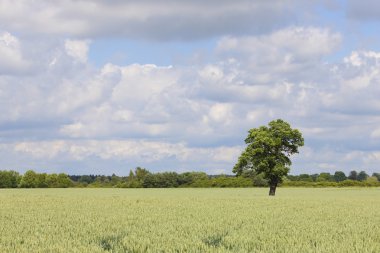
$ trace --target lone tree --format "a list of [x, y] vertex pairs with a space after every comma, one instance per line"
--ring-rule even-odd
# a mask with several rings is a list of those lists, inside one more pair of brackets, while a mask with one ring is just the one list
[[239, 175], [246, 171], [252, 171], [258, 174], [263, 172], [264, 178], [268, 180], [270, 187], [269, 195], [274, 197], [277, 185], [281, 182], [283, 177], [287, 175], [290, 169], [291, 161], [289, 157], [293, 154], [298, 153], [298, 148], [304, 145], [304, 140], [300, 131], [291, 128], [290, 124], [280, 119], [269, 122], [269, 127], [263, 126], [256, 128], [250, 129], [247, 137], [245, 141], [248, 145], [239, 158], [237, 164], [233, 167], [233, 172]]

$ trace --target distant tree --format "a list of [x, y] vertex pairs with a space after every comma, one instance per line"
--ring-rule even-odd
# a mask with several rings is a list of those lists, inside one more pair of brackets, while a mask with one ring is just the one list
[[360, 181], [364, 181], [370, 176], [364, 171], [360, 171], [357, 176], [357, 180]]
[[93, 186], [100, 187], [110, 187], [110, 177], [103, 175], [98, 175], [95, 180], [91, 185]]
[[89, 175], [82, 175], [79, 179], [78, 181], [81, 183], [91, 184], [92, 183], [96, 180], [95, 179]]
[[179, 185], [182, 185], [187, 186], [199, 180], [207, 180], [208, 178], [207, 174], [203, 172], [184, 172], [186, 173], [179, 174], [178, 177], [178, 181]]
[[320, 174], [314, 174], [310, 175], [312, 179], [314, 182], [318, 180], [317, 179], [319, 175]]
[[378, 181], [380, 181], [380, 173], [373, 173], [372, 176], [377, 178]]
[[351, 171], [348, 177], [348, 179], [353, 180], [358, 180], [358, 174], [356, 170], [352, 170], [354, 171]]
[[162, 182], [160, 182], [160, 180], [159, 175], [150, 173], [144, 177], [143, 183], [142, 181], [142, 186], [145, 188], [161, 188]]
[[54, 173], [52, 174], [48, 174], [46, 178], [46, 182], [49, 188], [54, 188], [58, 187], [58, 175]]
[[316, 181], [319, 182], [329, 181], [333, 181], [333, 176], [329, 173], [323, 172], [325, 173], [320, 173], [319, 176], [318, 176]]
[[39, 184], [39, 178], [37, 173], [32, 170], [27, 170], [29, 171], [26, 171], [24, 175], [23, 175], [20, 183], [20, 187], [25, 188], [37, 188]]
[[82, 175], [69, 175], [69, 177], [72, 181], [77, 182], [79, 182], [79, 180], [81, 176]]
[[114, 186], [121, 182], [121, 178], [120, 177], [115, 175], [116, 174], [112, 174], [111, 177], [111, 185]]
[[37, 188], [47, 188], [48, 186], [47, 181], [46, 183], [47, 174], [45, 173], [37, 173]]
[[299, 181], [299, 176], [295, 175], [287, 175], [287, 179], [290, 181]]
[[333, 177], [335, 178], [333, 179], [337, 182], [340, 182], [346, 180], [347, 178], [344, 172], [342, 171], [336, 171]]
[[143, 184], [147, 177], [151, 174], [147, 169], [139, 167], [136, 167], [135, 171], [130, 170], [129, 176], [127, 177], [127, 181], [122, 184], [122, 187], [129, 188], [139, 188], [143, 187]]
[[139, 182], [143, 182], [145, 178], [149, 173], [150, 175], [150, 173], [147, 169], [139, 167], [138, 166], [135, 170], [135, 176], [136, 178]]
[[10, 170], [12, 171], [0, 171], [0, 188], [14, 188], [18, 187], [18, 185], [21, 179], [21, 177], [18, 172], [14, 171]]
[[258, 174], [263, 173], [265, 179], [267, 179], [270, 187], [269, 195], [274, 197], [277, 186], [288, 173], [290, 169], [291, 161], [289, 157], [293, 154], [298, 153], [298, 148], [304, 145], [304, 140], [301, 133], [296, 129], [291, 128], [290, 124], [280, 119], [269, 122], [269, 127], [263, 126], [256, 128], [250, 129], [247, 137], [245, 140], [246, 144], [248, 145], [239, 158], [232, 171], [238, 175], [242, 175], [244, 171], [251, 170]]
[[312, 177], [308, 174], [300, 174], [299, 177], [299, 181], [311, 182], [314, 181]]
[[127, 179], [130, 180], [136, 179], [135, 178], [135, 176], [132, 170], [130, 170], [129, 175]]
[[72, 182], [67, 174], [61, 173], [59, 175], [58, 173], [57, 180], [57, 187], [62, 188], [67, 188], [73, 186], [73, 182]]
[[143, 183], [143, 187], [148, 188], [169, 188], [178, 187], [179, 185], [178, 181], [179, 177], [177, 173], [175, 172], [165, 172], [161, 173], [156, 173], [154, 174], [150, 173], [146, 175], [144, 180]]

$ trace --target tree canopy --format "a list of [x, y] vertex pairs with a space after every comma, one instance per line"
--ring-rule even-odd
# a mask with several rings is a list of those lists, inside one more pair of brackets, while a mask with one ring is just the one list
[[269, 180], [270, 190], [269, 195], [275, 195], [275, 191], [277, 186], [281, 181], [283, 177], [287, 175], [290, 169], [291, 162], [290, 157], [293, 154], [298, 153], [298, 148], [304, 145], [304, 140], [299, 130], [291, 128], [290, 124], [278, 118], [277, 120], [271, 121], [268, 125], [250, 129], [245, 142], [248, 145], [239, 158], [237, 164], [233, 167], [233, 172], [239, 175], [248, 170], [253, 171], [258, 174], [262, 173], [265, 179]]

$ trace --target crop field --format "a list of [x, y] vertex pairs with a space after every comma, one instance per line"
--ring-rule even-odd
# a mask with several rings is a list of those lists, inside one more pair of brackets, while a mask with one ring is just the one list
[[347, 189], [328, 188], [321, 189], [279, 188], [275, 197], [267, 197], [268, 189], [248, 188], [250, 189], [12, 189], [0, 190], [0, 252], [183, 252], [367, 252], [380, 253], [380, 188], [357, 188]]

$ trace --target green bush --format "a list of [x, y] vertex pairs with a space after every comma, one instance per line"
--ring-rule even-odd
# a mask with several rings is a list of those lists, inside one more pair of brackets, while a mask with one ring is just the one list
[[339, 186], [347, 187], [354, 186], [360, 186], [364, 185], [360, 182], [355, 180], [350, 179], [346, 179], [348, 180], [345, 180], [341, 182], [339, 182]]
[[191, 187], [197, 187], [208, 188], [212, 187], [219, 188], [229, 188], [248, 187], [252, 187], [253, 185], [252, 180], [248, 178], [240, 177], [233, 177], [219, 176], [221, 177], [217, 177], [209, 179], [205, 179], [197, 180], [188, 186]]

